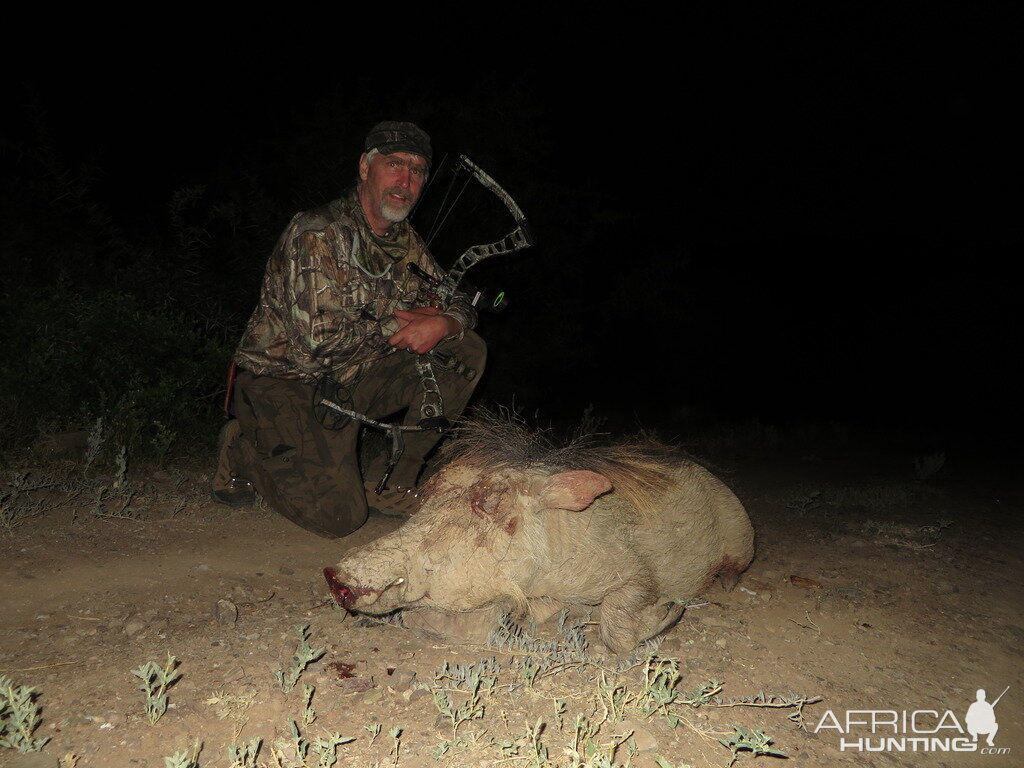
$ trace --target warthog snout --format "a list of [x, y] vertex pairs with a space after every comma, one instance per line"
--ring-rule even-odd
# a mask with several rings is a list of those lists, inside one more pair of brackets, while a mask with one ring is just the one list
[[330, 592], [337, 604], [346, 609], [350, 609], [354, 601], [354, 597], [351, 589], [342, 583], [338, 576], [337, 570], [332, 567], [327, 567], [323, 569], [323, 573], [329, 587]]

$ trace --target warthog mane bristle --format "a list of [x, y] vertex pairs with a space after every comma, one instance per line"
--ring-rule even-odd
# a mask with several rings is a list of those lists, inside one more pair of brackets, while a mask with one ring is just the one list
[[651, 510], [659, 499], [675, 482], [673, 475], [678, 468], [689, 461], [680, 451], [646, 436], [627, 442], [607, 445], [599, 444], [592, 435], [582, 435], [559, 445], [549, 430], [529, 429], [520, 417], [507, 410], [498, 412], [477, 408], [471, 417], [461, 422], [457, 430], [457, 438], [444, 446], [443, 455], [449, 461], [458, 461], [477, 467], [496, 469], [542, 470], [551, 474], [564, 471], [585, 470], [602, 474], [612, 482], [615, 493], [625, 497], [641, 515]]

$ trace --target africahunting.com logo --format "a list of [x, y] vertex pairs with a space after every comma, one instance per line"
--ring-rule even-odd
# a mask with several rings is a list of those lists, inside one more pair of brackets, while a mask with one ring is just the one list
[[826, 711], [815, 728], [814, 733], [834, 731], [840, 738], [840, 751], [877, 752], [976, 752], [982, 754], [1008, 754], [1011, 748], [995, 746], [995, 737], [999, 729], [995, 714], [995, 707], [1010, 688], [1008, 686], [993, 702], [988, 702], [984, 688], [976, 691], [976, 700], [968, 707], [962, 722], [950, 709], [940, 712], [936, 710], [847, 710], [843, 717], [830, 710]]

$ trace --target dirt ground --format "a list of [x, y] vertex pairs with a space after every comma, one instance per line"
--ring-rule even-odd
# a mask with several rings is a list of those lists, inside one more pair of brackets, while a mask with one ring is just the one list
[[[0, 527], [0, 674], [36, 690], [42, 721], [32, 736], [50, 738], [39, 754], [0, 748], [0, 765], [164, 768], [166, 758], [202, 745], [195, 764], [204, 768], [229, 768], [229, 747], [262, 738], [260, 755], [242, 766], [565, 766], [580, 765], [685, 766], [772, 765], [782, 758], [726, 748], [735, 726], [765, 732], [791, 763], [802, 766], [1007, 766], [1024, 764], [1024, 629], [1021, 618], [1022, 498], [1019, 490], [979, 476], [956, 477], [952, 465], [926, 484], [913, 479], [913, 465], [807, 455], [740, 461], [725, 477], [748, 508], [758, 536], [757, 557], [736, 591], [710, 590], [668, 635], [653, 661], [618, 670], [614, 660], [580, 662], [530, 676], [522, 655], [487, 648], [448, 647], [394, 626], [363, 627], [329, 602], [321, 571], [345, 551], [397, 527], [395, 519], [374, 518], [347, 540], [321, 540], [265, 509], [231, 510], [207, 500], [208, 465], [137, 470], [96, 504], [97, 479], [83, 491], [80, 468], [68, 462], [26, 472], [52, 486], [7, 496], [9, 531]], [[171, 653], [182, 676], [168, 689], [168, 711], [151, 725], [134, 670], [150, 660], [162, 665]], [[996, 754], [969, 752], [942, 750], [973, 745], [964, 718], [980, 687], [992, 701], [1009, 686], [996, 707]], [[446, 662], [491, 671], [479, 688], [476, 716], [457, 725], [441, 715], [433, 690], [444, 692], [467, 715], [472, 696], [441, 675]], [[326, 650], [285, 694], [273, 675], [288, 670], [305, 625], [313, 648]], [[650, 713], [652, 672], [669, 669], [677, 658], [679, 677], [668, 686], [671, 703]], [[337, 763], [318, 756], [315, 741], [331, 734], [353, 739], [337, 747]], [[297, 759], [291, 721], [312, 745], [303, 760]], [[305, 723], [306, 685], [313, 686], [311, 723]], [[859, 725], [872, 717], [897, 726]]]

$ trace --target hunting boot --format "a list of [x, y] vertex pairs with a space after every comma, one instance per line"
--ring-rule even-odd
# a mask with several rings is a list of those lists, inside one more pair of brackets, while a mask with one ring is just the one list
[[415, 512], [419, 509], [421, 502], [417, 489], [409, 487], [393, 486], [378, 494], [375, 489], [375, 483], [367, 481], [364, 485], [368, 508], [371, 514], [387, 517], [404, 518]]
[[241, 507], [250, 506], [255, 503], [255, 491], [251, 482], [235, 475], [230, 465], [228, 454], [231, 444], [240, 437], [240, 426], [237, 419], [231, 419], [223, 426], [218, 440], [219, 460], [218, 467], [212, 483], [211, 495], [214, 500], [220, 503], [235, 507]]

